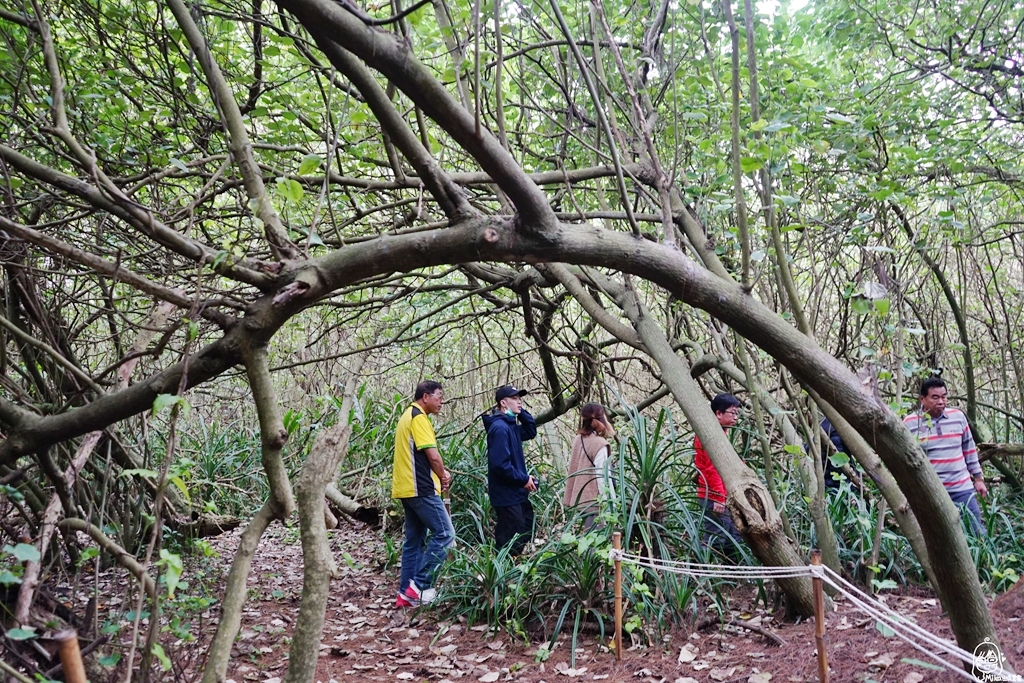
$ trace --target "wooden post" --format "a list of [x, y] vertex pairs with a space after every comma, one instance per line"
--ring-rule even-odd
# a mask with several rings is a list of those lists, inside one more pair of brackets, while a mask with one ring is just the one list
[[618, 556], [618, 553], [621, 549], [621, 533], [617, 531], [612, 534], [612, 540], [613, 548], [616, 552], [616, 556], [614, 560], [614, 606], [615, 628], [614, 638], [616, 659], [621, 660], [623, 647], [622, 636], [622, 623], [623, 619], [622, 600], [622, 585], [621, 560]]
[[[824, 636], [825, 632], [825, 616], [823, 586], [822, 579], [813, 576], [812, 580], [814, 600], [815, 622], [815, 638], [818, 660], [818, 673], [819, 683], [829, 683], [829, 672], [827, 652]], [[811, 564], [820, 567], [822, 563], [821, 553], [820, 549], [812, 549], [811, 554]]]
[[56, 634], [53, 639], [59, 642], [59, 654], [66, 683], [87, 683], [86, 675], [76, 632], [72, 629], [66, 629]]

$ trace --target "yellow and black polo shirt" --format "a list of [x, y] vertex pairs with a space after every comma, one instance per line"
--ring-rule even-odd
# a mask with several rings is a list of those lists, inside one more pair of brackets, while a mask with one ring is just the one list
[[392, 499], [407, 498], [440, 494], [440, 481], [431, 469], [425, 452], [427, 448], [436, 448], [436, 438], [429, 418], [418, 405], [414, 404], [405, 410], [400, 419], [396, 430], [394, 456]]

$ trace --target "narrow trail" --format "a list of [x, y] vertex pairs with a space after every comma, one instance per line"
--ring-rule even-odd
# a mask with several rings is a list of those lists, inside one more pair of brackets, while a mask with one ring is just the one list
[[[570, 664], [571, 637], [565, 632], [544, 662], [538, 655], [538, 642], [527, 643], [504, 632], [489, 633], [485, 624], [470, 626], [441, 619], [439, 611], [395, 609], [396, 568], [384, 569], [382, 533], [365, 526], [345, 523], [329, 533], [340, 575], [332, 584], [316, 677], [317, 683], [388, 681], [517, 681], [532, 683], [577, 680], [639, 681], [648, 683], [812, 683], [817, 680], [813, 622], [789, 624], [753, 605], [754, 587], [742, 586], [732, 591], [726, 620], [749, 625], [782, 640], [780, 647], [765, 635], [730, 626], [715, 626], [699, 632], [673, 631], [654, 644], [635, 642], [619, 663], [594, 634], [580, 634], [573, 668]], [[275, 525], [265, 536], [257, 552], [249, 582], [249, 596], [227, 678], [235, 683], [280, 683], [286, 673], [289, 638], [298, 611], [302, 582], [302, 562], [297, 530]], [[964, 679], [923, 666], [921, 655], [900, 640], [883, 636], [873, 621], [839, 603], [825, 625], [833, 683], [943, 683]], [[937, 635], [948, 638], [952, 635], [934, 597], [921, 588], [907, 594], [886, 596], [888, 604]], [[1023, 615], [1008, 617], [994, 614], [1006, 654], [1012, 662], [1024, 661]], [[237, 532], [211, 540], [224, 562], [224, 571], [237, 543]], [[214, 608], [194, 648], [201, 651], [212, 635], [217, 615]], [[697, 623], [709, 621], [710, 613], [701, 615]]]

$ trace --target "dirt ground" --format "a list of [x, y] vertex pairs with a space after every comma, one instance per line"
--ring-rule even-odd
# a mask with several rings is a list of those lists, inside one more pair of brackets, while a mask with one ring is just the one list
[[[775, 639], [740, 628], [715, 626], [699, 632], [674, 631], [654, 646], [635, 644], [624, 652], [621, 662], [592, 634], [578, 639], [575, 661], [570, 663], [569, 638], [562, 637], [543, 662], [536, 643], [527, 644], [504, 633], [488, 633], [485, 627], [445, 622], [428, 610], [395, 609], [396, 570], [381, 572], [369, 529], [344, 525], [330, 534], [341, 576], [333, 581], [316, 678], [318, 683], [388, 681], [520, 681], [526, 683], [609, 680], [660, 683], [791, 683], [818, 681], [813, 621], [782, 623], [779, 615], [752, 608], [754, 587], [738, 588], [732, 596], [730, 618], [770, 633]], [[233, 683], [280, 683], [287, 668], [287, 640], [298, 611], [301, 588], [301, 554], [296, 535], [276, 526], [264, 539], [254, 561], [247, 604], [228, 677]], [[896, 637], [885, 637], [871, 620], [840, 601], [827, 619], [826, 638], [832, 682], [941, 683], [963, 680], [951, 672], [939, 672], [922, 664], [930, 659]], [[885, 595], [888, 604], [934, 634], [952, 639], [951, 630], [933, 595], [921, 588], [904, 595]], [[1013, 662], [1024, 663], [1024, 627], [1019, 616], [994, 615], [1005, 655]], [[213, 541], [226, 563], [237, 542], [237, 532]], [[194, 656], [208, 643], [218, 616], [213, 609], [202, 636], [189, 654]]]

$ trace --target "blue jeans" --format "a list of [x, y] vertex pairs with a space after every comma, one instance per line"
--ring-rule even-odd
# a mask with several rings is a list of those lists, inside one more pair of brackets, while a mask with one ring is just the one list
[[969, 491], [955, 492], [950, 492], [949, 494], [954, 503], [961, 509], [961, 515], [964, 509], [971, 514], [968, 518], [973, 532], [977, 535], [983, 536], [987, 535], [984, 525], [980, 508], [976, 493], [973, 489]]
[[455, 533], [450, 519], [439, 495], [400, 498], [405, 512], [405, 541], [403, 545], [399, 591], [404, 592], [412, 579], [421, 590], [431, 587], [438, 569], [446, 557], [447, 551], [455, 542]]

